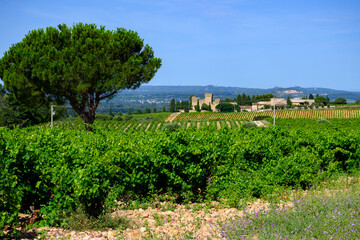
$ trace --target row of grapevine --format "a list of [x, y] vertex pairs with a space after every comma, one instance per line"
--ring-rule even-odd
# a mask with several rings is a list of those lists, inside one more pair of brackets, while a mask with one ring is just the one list
[[[276, 118], [360, 118], [360, 109], [326, 109], [324, 110], [282, 110], [276, 111]], [[273, 111], [265, 111], [263, 112], [252, 112], [228, 113], [205, 112], [201, 113], [184, 113], [180, 114], [176, 117], [174, 121], [179, 122], [186, 120], [194, 120], [199, 121], [203, 120], [207, 121], [220, 120], [252, 120], [256, 117], [260, 117], [262, 116], [269, 117], [273, 117]]]
[[[94, 124], [93, 129], [106, 129], [110, 131], [129, 132], [152, 132], [156, 131], [163, 130], [168, 123], [163, 122], [151, 121], [140, 121], [125, 121], [121, 122], [105, 121], [99, 121]], [[332, 116], [329, 113], [323, 114], [316, 112], [315, 117], [311, 116], [306, 117], [302, 118], [298, 118], [292, 117], [295, 111], [291, 111], [289, 117], [278, 117], [277, 121], [277, 125], [282, 126], [290, 126], [289, 122], [300, 129], [305, 123], [310, 123], [310, 125], [317, 125], [317, 119], [321, 117], [325, 117], [333, 122], [334, 120], [337, 124], [337, 126], [341, 127], [343, 122], [348, 120], [353, 121], [360, 118], [343, 118], [339, 117], [335, 118], [328, 118]], [[244, 121], [235, 119], [221, 119], [219, 120], [206, 121], [204, 120], [186, 120], [175, 123], [179, 124], [183, 129], [199, 129], [208, 126], [214, 126], [218, 129], [224, 128], [235, 129], [240, 128], [240, 127]], [[82, 123], [74, 124], [66, 122], [55, 122], [53, 129], [85, 129]], [[41, 128], [50, 128], [49, 124], [38, 127]], [[344, 113], [340, 112], [338, 116], [350, 116], [348, 115], [340, 115]], [[313, 120], [309, 122], [303, 122], [306, 120]], [[298, 121], [302, 124], [297, 124]], [[336, 121], [337, 118], [340, 121]], [[294, 124], [294, 119], [296, 121]]]
[[[127, 198], [150, 198], [156, 194], [164, 193], [191, 201], [198, 199], [231, 199], [234, 206], [244, 197], [258, 197], [291, 188], [305, 188], [310, 185], [315, 185], [335, 173], [345, 174], [358, 171], [360, 162], [360, 122], [351, 122], [353, 129], [327, 128], [320, 124], [300, 130], [289, 130], [279, 127], [246, 129], [242, 128], [232, 130], [224, 126], [237, 126], [236, 121], [225, 120], [208, 122], [185, 121], [181, 123], [192, 127], [172, 131], [156, 131], [157, 127], [162, 129], [163, 123], [152, 122], [154, 131], [147, 133], [139, 122], [125, 123], [120, 127], [135, 130], [123, 132], [104, 122], [106, 127], [100, 128], [93, 132], [75, 129], [56, 128], [52, 130], [45, 128], [10, 129], [0, 128], [0, 166], [2, 170], [0, 177], [0, 229], [17, 225], [19, 212], [29, 211], [31, 205], [35, 207], [49, 224], [60, 224], [62, 215], [81, 206], [90, 214], [96, 216], [104, 211], [104, 207], [112, 208], [115, 200]], [[217, 125], [223, 126], [216, 132]]]
[[[99, 121], [95, 123], [93, 128], [106, 129], [113, 130], [121, 132], [134, 132], [132, 131], [141, 132], [151, 132], [161, 130], [163, 130], [167, 123], [154, 121], [150, 122], [128, 121], [121, 122], [103, 121]], [[240, 127], [242, 121], [233, 120], [207, 121], [201, 120], [203, 121], [191, 121], [185, 120], [187, 121], [177, 122], [183, 127], [181, 128], [187, 129], [191, 128], [198, 129], [211, 124], [217, 125], [218, 121], [221, 127], [222, 128], [227, 127], [231, 129], [235, 129]], [[54, 123], [53, 129], [80, 129], [84, 128], [82, 123], [74, 124], [70, 124], [67, 122], [63, 122], [59, 121]], [[40, 128], [50, 128], [50, 124], [46, 124], [39, 127]]]

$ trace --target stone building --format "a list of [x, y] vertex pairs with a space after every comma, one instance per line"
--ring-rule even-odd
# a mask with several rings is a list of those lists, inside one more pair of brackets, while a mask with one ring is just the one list
[[315, 101], [314, 99], [307, 99], [293, 98], [295, 99], [291, 99], [292, 104], [295, 106], [303, 105], [304, 106], [308, 106], [316, 102]]
[[201, 98], [194, 96], [193, 95], [191, 99], [192, 103], [192, 109], [195, 109], [195, 105], [196, 106], [198, 101], [199, 101], [199, 105], [201, 109], [202, 104], [210, 105], [212, 110], [213, 111], [217, 111], [215, 107], [221, 102], [220, 98], [213, 99], [213, 94], [211, 93], [205, 93], [205, 98]]
[[[264, 108], [266, 106], [264, 105], [274, 106], [274, 100], [273, 98], [269, 101], [262, 101], [254, 103], [252, 103], [252, 111], [259, 111], [259, 110]], [[280, 105], [286, 106], [287, 104], [287, 100], [283, 98], [277, 98], [275, 100], [275, 104], [278, 106], [282, 106]]]

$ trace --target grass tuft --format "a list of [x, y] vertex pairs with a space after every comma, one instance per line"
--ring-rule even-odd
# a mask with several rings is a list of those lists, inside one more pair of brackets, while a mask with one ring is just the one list
[[358, 239], [360, 235], [360, 188], [356, 185], [348, 189], [344, 190], [312, 190], [305, 195], [298, 199], [293, 199], [292, 203], [293, 207], [286, 207], [280, 208], [276, 205], [271, 206], [269, 209], [251, 213], [245, 213], [245, 217], [231, 220], [230, 222], [224, 223], [221, 227], [221, 236], [227, 239], [329, 239]]
[[73, 212], [64, 217], [63, 225], [62, 223], [60, 227], [77, 231], [94, 230], [100, 231], [110, 229], [116, 229], [121, 230], [132, 227], [133, 223], [127, 219], [122, 216], [112, 215], [108, 213], [103, 214], [96, 218], [88, 215], [82, 210], [78, 210], [75, 212]]

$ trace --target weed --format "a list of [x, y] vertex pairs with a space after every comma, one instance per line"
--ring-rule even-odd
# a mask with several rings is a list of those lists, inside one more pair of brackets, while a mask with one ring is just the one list
[[157, 214], [159, 213], [155, 213], [154, 212], [153, 217], [156, 222], [156, 226], [163, 226], [165, 223], [164, 216], [162, 215]]
[[250, 239], [255, 236], [259, 239], [357, 239], [360, 234], [360, 193], [360, 189], [357, 184], [352, 186], [348, 185], [349, 189], [345, 191], [341, 190], [333, 190], [325, 189], [321, 191], [318, 189], [313, 189], [300, 198], [293, 198], [293, 207], [289, 209], [285, 207], [281, 208], [274, 204], [267, 210], [263, 210], [253, 213], [246, 213], [244, 218], [235, 219], [226, 223], [221, 226], [221, 233], [224, 238], [237, 239]]
[[127, 228], [132, 227], [132, 223], [127, 219], [123, 217], [117, 215], [113, 216], [109, 213], [103, 214], [96, 218], [88, 215], [82, 210], [78, 209], [78, 210], [65, 216], [63, 223], [61, 227], [77, 231], [94, 230], [117, 229], [123, 229]]

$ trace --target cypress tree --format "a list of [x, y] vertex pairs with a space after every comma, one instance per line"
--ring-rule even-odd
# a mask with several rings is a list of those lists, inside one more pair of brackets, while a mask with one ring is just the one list
[[179, 101], [177, 101], [175, 105], [175, 112], [178, 112], [181, 107], [181, 105]]
[[172, 98], [170, 104], [169, 112], [175, 112], [175, 100], [176, 99]]
[[197, 106], [196, 104], [195, 109], [197, 112], [201, 112], [199, 101], [198, 99], [197, 101]]
[[292, 103], [290, 97], [288, 96], [287, 100], [287, 104], [288, 106], [292, 106]]

